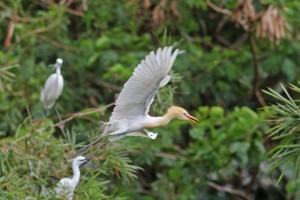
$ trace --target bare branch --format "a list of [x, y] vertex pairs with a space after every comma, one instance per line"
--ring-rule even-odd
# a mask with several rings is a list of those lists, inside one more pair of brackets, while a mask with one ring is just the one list
[[68, 51], [75, 51], [75, 48], [68, 46], [57, 41], [51, 39], [42, 35], [38, 35], [36, 36], [43, 40], [50, 43], [54, 46], [65, 50]]
[[248, 199], [249, 199], [247, 195], [244, 191], [240, 190], [227, 187], [219, 185], [213, 182], [208, 182], [208, 185], [213, 188], [219, 191], [220, 191], [236, 195], [242, 197], [242, 198], [247, 200]]
[[5, 39], [4, 44], [5, 47], [9, 47], [11, 44], [11, 40], [14, 32], [15, 24], [14, 20], [12, 19], [10, 19], [7, 30], [7, 34]]
[[249, 41], [251, 49], [253, 61], [254, 63], [254, 72], [253, 87], [253, 91], [254, 95], [256, 98], [258, 102], [261, 106], [265, 106], [267, 105], [262, 95], [261, 94], [259, 86], [259, 58], [256, 52], [256, 47], [254, 39], [251, 34], [250, 32], [249, 35]]
[[211, 2], [212, 1], [207, 0], [206, 2], [209, 7], [218, 12], [226, 15], [231, 15], [232, 12], [229, 10], [222, 8], [219, 7]]
[[30, 137], [30, 135], [34, 132], [42, 133], [45, 130], [55, 127], [61, 127], [61, 125], [73, 120], [73, 119], [78, 118], [84, 118], [84, 116], [94, 113], [106, 111], [105, 110], [108, 108], [114, 105], [114, 102], [103, 107], [96, 109], [92, 109], [88, 111], [75, 113], [71, 114], [71, 116], [66, 119], [62, 120], [62, 121], [55, 124], [54, 125], [45, 127], [38, 129], [32, 131], [27, 133], [22, 137], [21, 137], [14, 141], [17, 142], [22, 139]]
[[114, 84], [107, 82], [104, 81], [99, 79], [94, 79], [93, 82], [96, 83], [96, 84], [106, 88], [108, 88], [118, 92], [120, 92], [120, 87]]

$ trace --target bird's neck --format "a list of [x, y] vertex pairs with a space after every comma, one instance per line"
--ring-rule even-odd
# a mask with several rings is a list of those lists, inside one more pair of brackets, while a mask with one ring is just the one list
[[165, 114], [165, 115], [157, 117], [149, 117], [149, 119], [145, 126], [145, 128], [150, 128], [162, 126], [167, 125], [174, 117], [168, 113]]
[[60, 67], [56, 67], [56, 74], [59, 75], [60, 75], [61, 72]]
[[78, 166], [73, 166], [73, 172], [74, 174], [72, 180], [74, 180], [74, 184], [75, 182], [77, 186], [78, 181], [79, 183], [80, 175], [80, 171]]

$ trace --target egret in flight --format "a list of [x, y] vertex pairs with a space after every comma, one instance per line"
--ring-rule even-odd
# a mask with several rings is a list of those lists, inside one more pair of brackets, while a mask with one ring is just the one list
[[79, 156], [74, 159], [73, 160], [72, 164], [73, 174], [74, 174], [72, 178], [65, 178], [61, 179], [57, 185], [58, 186], [54, 189], [57, 196], [60, 197], [64, 197], [68, 200], [72, 200], [73, 199], [74, 191], [76, 187], [79, 182], [80, 176], [80, 168], [87, 164], [91, 165], [92, 167], [96, 167], [90, 163], [86, 158], [82, 156]]
[[112, 141], [123, 138], [125, 136], [145, 136], [154, 139], [157, 137], [157, 133], [150, 132], [145, 129], [149, 128], [160, 127], [168, 124], [172, 119], [177, 118], [183, 120], [189, 120], [197, 124], [198, 120], [192, 116], [184, 109], [177, 106], [171, 106], [163, 116], [155, 117], [148, 115], [149, 109], [157, 92], [170, 81], [171, 76], [169, 74], [178, 53], [178, 49], [172, 52], [172, 47], [163, 47], [165, 48], [160, 48], [155, 52], [153, 51], [143, 59], [134, 70], [133, 74], [125, 84], [119, 96], [116, 101], [114, 109], [108, 123], [105, 123], [104, 128], [104, 132], [95, 140], [81, 149], [80, 151], [84, 151], [91, 146], [95, 144], [105, 137], [110, 136], [109, 140]]
[[[48, 77], [50, 78], [47, 79], [43, 88], [40, 95], [40, 99], [43, 103], [46, 110], [46, 116], [48, 116], [48, 110], [54, 105], [56, 100], [58, 99], [62, 92], [64, 83], [63, 78], [63, 77], [61, 74], [61, 68], [63, 61], [61, 58], [57, 58], [56, 63], [53, 65], [53, 69], [56, 69], [56, 73], [53, 74]], [[55, 106], [55, 108], [56, 112], [59, 117], [57, 110]]]

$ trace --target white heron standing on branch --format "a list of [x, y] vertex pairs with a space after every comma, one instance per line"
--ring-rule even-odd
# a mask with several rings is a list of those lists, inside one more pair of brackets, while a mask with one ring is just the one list
[[57, 196], [62, 198], [62, 197], [67, 199], [68, 200], [72, 200], [73, 198], [74, 192], [76, 187], [79, 182], [80, 178], [80, 168], [84, 166], [86, 164], [88, 164], [95, 168], [95, 166], [90, 163], [86, 158], [82, 156], [79, 156], [74, 159], [73, 160], [72, 165], [73, 173], [73, 177], [71, 178], [65, 178], [61, 179], [57, 185], [58, 186], [54, 189]]
[[172, 47], [165, 47], [157, 49], [156, 53], [152, 51], [148, 56], [137, 66], [129, 80], [125, 83], [124, 87], [116, 101], [114, 109], [108, 123], [105, 123], [104, 133], [95, 140], [81, 149], [80, 152], [85, 150], [98, 142], [103, 138], [107, 136], [112, 136], [108, 139], [111, 141], [123, 138], [125, 136], [145, 136], [154, 139], [157, 137], [157, 133], [147, 131], [146, 128], [160, 127], [168, 124], [172, 119], [177, 118], [183, 120], [189, 120], [195, 123], [199, 121], [196, 118], [192, 116], [183, 108], [175, 106], [171, 106], [165, 115], [157, 117], [148, 116], [149, 109], [158, 90], [169, 82], [171, 77], [169, 73], [177, 56], [179, 50], [177, 49], [172, 52]]
[[[61, 74], [61, 68], [63, 61], [61, 58], [57, 58], [56, 63], [53, 65], [53, 69], [56, 69], [56, 73], [53, 74], [48, 77], [42, 90], [40, 95], [40, 99], [43, 103], [46, 110], [46, 115], [48, 118], [48, 111], [55, 103], [57, 99], [58, 99], [62, 92], [64, 83], [63, 78], [63, 77]], [[60, 118], [57, 111], [56, 106], [55, 108], [56, 112], [59, 118]]]

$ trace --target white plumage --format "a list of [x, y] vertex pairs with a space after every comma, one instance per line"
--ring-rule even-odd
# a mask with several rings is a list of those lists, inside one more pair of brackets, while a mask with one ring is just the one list
[[79, 182], [80, 176], [80, 169], [79, 169], [81, 165], [87, 162], [87, 160], [82, 156], [78, 156], [73, 160], [72, 165], [73, 173], [73, 177], [71, 178], [64, 178], [60, 180], [55, 189], [55, 192], [57, 196], [62, 198], [63, 197], [68, 199], [66, 200], [72, 200], [73, 198], [74, 192], [76, 187]]
[[185, 120], [190, 120], [194, 122], [199, 121], [194, 117], [190, 115], [185, 109], [175, 106], [170, 107], [165, 115], [158, 117], [153, 117], [148, 115], [149, 109], [158, 90], [169, 82], [171, 77], [168, 75], [178, 54], [178, 48], [172, 53], [172, 47], [163, 47], [165, 48], [160, 48], [155, 52], [150, 52], [141, 63], [137, 66], [129, 80], [125, 84], [115, 104], [116, 105], [108, 122], [105, 125], [104, 133], [91, 143], [80, 150], [83, 151], [92, 145], [96, 143], [106, 136], [110, 136], [111, 141], [119, 139], [125, 136], [145, 136], [154, 139], [157, 137], [157, 133], [153, 133], [146, 130], [146, 128], [159, 127], [168, 124], [172, 119], [177, 118]]
[[63, 60], [59, 58], [56, 60], [56, 64], [54, 64], [54, 68], [56, 69], [56, 73], [51, 75], [50, 76], [46, 81], [44, 86], [41, 92], [40, 96], [40, 100], [43, 102], [45, 109], [49, 109], [54, 105], [56, 100], [58, 99], [62, 92], [64, 83], [63, 78], [61, 74], [61, 68], [63, 61]]
[[109, 125], [110, 125], [104, 134], [117, 135], [110, 140], [120, 139], [127, 134], [124, 133], [131, 133], [131, 135], [141, 135], [139, 136], [147, 135], [152, 139], [156, 138], [158, 134], [142, 130], [147, 122], [156, 119], [154, 119], [148, 115], [149, 109], [158, 90], [169, 82], [170, 78], [169, 72], [173, 65], [178, 53], [178, 48], [172, 54], [172, 47], [164, 47], [163, 49], [159, 48], [156, 53], [152, 51], [143, 61], [137, 66], [129, 80], [124, 85], [124, 87], [119, 96], [115, 104], [116, 105], [110, 118]]
[[110, 118], [110, 123], [113, 123], [121, 119], [128, 118], [145, 118], [148, 113], [149, 109], [154, 97], [158, 90], [169, 82], [170, 78], [168, 74], [175, 60], [178, 53], [178, 49], [172, 54], [172, 47], [166, 47], [162, 49], [160, 47], [155, 54], [153, 50], [143, 61], [137, 66], [129, 80], [125, 83], [124, 87], [119, 96], [115, 104], [116, 105]]

